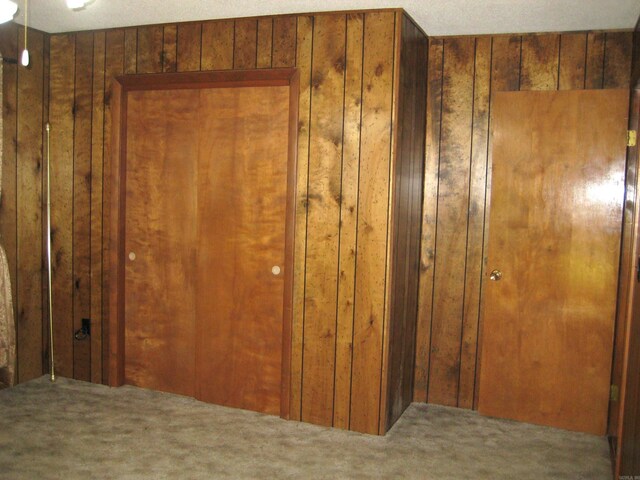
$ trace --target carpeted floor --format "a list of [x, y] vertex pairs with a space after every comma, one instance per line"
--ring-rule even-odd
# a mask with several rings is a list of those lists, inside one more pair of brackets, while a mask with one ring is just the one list
[[118, 389], [65, 379], [50, 384], [47, 376], [0, 392], [0, 479], [141, 479], [298, 478], [355, 479], [378, 478], [435, 479], [536, 479], [611, 479], [607, 442], [604, 438], [482, 417], [470, 411], [414, 403], [385, 437], [377, 437], [282, 420], [278, 418], [206, 404], [188, 398], [128, 387]]

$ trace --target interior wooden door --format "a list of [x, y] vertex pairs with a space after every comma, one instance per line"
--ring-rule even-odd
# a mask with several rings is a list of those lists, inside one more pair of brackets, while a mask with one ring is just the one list
[[600, 90], [596, 91], [502, 92], [495, 94], [492, 106], [492, 178], [488, 254], [483, 288], [484, 301], [478, 410], [483, 414], [601, 435], [605, 435], [610, 382], [620, 246], [628, 108], [628, 90]]
[[148, 89], [128, 92], [126, 121], [126, 188], [124, 250], [124, 383], [192, 396], [209, 402], [274, 414], [281, 413], [283, 385], [287, 370], [283, 368], [283, 348], [287, 340], [284, 334], [287, 266], [288, 178], [290, 163], [290, 89], [288, 85], [216, 87], [212, 88]]
[[282, 361], [282, 333], [285, 245], [285, 216], [287, 177], [288, 87], [270, 87], [268, 96], [263, 87], [236, 89], [213, 89], [202, 92], [199, 124], [203, 132], [217, 133], [201, 135], [199, 144], [198, 215], [197, 249], [196, 254], [198, 294], [196, 298], [197, 333], [196, 350], [197, 380], [197, 397], [209, 402], [274, 414], [280, 413]]

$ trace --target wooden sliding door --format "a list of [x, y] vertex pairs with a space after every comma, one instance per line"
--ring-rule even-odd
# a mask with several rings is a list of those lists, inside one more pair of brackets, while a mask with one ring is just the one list
[[492, 104], [492, 179], [488, 261], [483, 285], [484, 297], [483, 327], [479, 394], [479, 411], [484, 414], [603, 435], [606, 431], [614, 329], [624, 187], [628, 91], [622, 90], [497, 93]]
[[112, 265], [117, 272], [111, 297], [114, 308], [112, 340], [112, 384], [128, 384], [196, 397], [213, 403], [288, 416], [292, 224], [295, 135], [295, 75], [288, 69], [266, 79], [224, 78], [214, 81], [195, 75], [161, 76], [175, 83], [153, 85], [149, 76], [141, 77], [144, 88], [135, 82], [129, 91], [119, 92], [122, 124], [119, 141], [117, 198], [113, 202], [119, 226], [112, 249]]

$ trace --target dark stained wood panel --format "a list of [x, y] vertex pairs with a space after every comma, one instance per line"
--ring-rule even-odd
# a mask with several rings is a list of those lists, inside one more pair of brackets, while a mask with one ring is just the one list
[[296, 37], [297, 21], [296, 17], [290, 16], [280, 16], [273, 19], [273, 49], [272, 68], [278, 68], [291, 67], [295, 66], [296, 54]]
[[257, 19], [242, 19], [235, 21], [234, 40], [234, 52], [233, 69], [249, 69], [256, 68], [257, 44]]
[[444, 41], [439, 39], [429, 41], [427, 76], [425, 153], [421, 248], [418, 315], [416, 329], [416, 357], [414, 371], [414, 401], [426, 402], [429, 372], [432, 315], [433, 307], [433, 292], [435, 253], [440, 143], [442, 98]]
[[272, 65], [273, 37], [273, 18], [260, 18], [258, 21], [257, 48], [257, 59], [256, 64], [257, 68], [270, 68]]
[[606, 33], [602, 32], [589, 32], [587, 35], [587, 44], [585, 74], [585, 89], [598, 89], [603, 88], [604, 54]]
[[583, 33], [577, 33], [575, 34], [562, 34], [560, 37], [560, 51], [559, 78], [558, 82], [559, 90], [581, 89], [585, 88], [585, 78], [586, 70], [585, 59], [587, 47], [587, 36]]
[[202, 70], [225, 70], [232, 69], [234, 64], [234, 23], [232, 19], [228, 21], [218, 21], [204, 22], [202, 28], [202, 62], [201, 66]]
[[91, 381], [95, 383], [102, 383], [103, 379], [102, 371], [103, 319], [103, 291], [102, 287], [103, 271], [102, 239], [103, 197], [102, 187], [103, 183], [103, 177], [104, 111], [105, 79], [105, 42], [106, 38], [104, 33], [95, 33], [94, 38], [92, 104], [92, 112], [91, 137], [92, 141], [91, 156], [91, 197], [90, 204], [91, 226], [91, 314]]
[[443, 94], [440, 159], [438, 209], [436, 247], [437, 252], [434, 277], [434, 298], [432, 318], [431, 358], [429, 376], [429, 401], [455, 406], [457, 402], [460, 364], [460, 345], [464, 300], [466, 243], [467, 239], [471, 138], [471, 128], [473, 117], [473, 83], [475, 40], [470, 38], [446, 39], [444, 43]]
[[475, 378], [477, 362], [477, 343], [479, 324], [482, 270], [483, 264], [483, 239], [485, 232], [485, 217], [488, 137], [489, 113], [489, 94], [491, 86], [491, 39], [486, 37], [476, 39], [475, 51], [473, 117], [468, 213], [467, 248], [465, 263], [465, 283], [460, 356], [460, 375], [458, 397], [458, 406], [464, 408], [472, 408], [474, 404]]
[[331, 424], [333, 417], [333, 394], [335, 367], [336, 315], [341, 183], [341, 170], [343, 129], [344, 73], [346, 18], [343, 14], [317, 17], [314, 25], [312, 82], [308, 176], [308, 223], [316, 227], [307, 233], [306, 256], [303, 370], [305, 374], [302, 386], [302, 420], [320, 424]]
[[[74, 319], [73, 314], [73, 224], [74, 132], [74, 97], [76, 40], [74, 35], [61, 35], [51, 39], [50, 102], [51, 134], [51, 199], [53, 315], [56, 320], [54, 324], [54, 335], [56, 374], [73, 378], [74, 371], [73, 352]], [[58, 159], [70, 159], [65, 162]]]
[[124, 73], [129, 74], [133, 74], [137, 73], [137, 52], [138, 32], [138, 28], [127, 28], [125, 31], [125, 42], [124, 46], [125, 50], [124, 57]]
[[380, 254], [387, 251], [389, 188], [389, 175], [391, 139], [394, 63], [396, 14], [392, 12], [376, 13], [365, 13], [364, 28], [363, 84], [360, 172], [358, 208], [354, 328], [350, 429], [368, 433], [377, 433], [380, 425], [379, 411], [381, 400], [381, 377], [382, 353], [385, 305], [386, 254]]
[[181, 72], [194, 71], [199, 71], [201, 68], [202, 23], [187, 23], [185, 24], [179, 24], [177, 28], [177, 71]]
[[[94, 34], [88, 32], [76, 35], [74, 114], [73, 149], [74, 156], [73, 201], [73, 297], [73, 327], [75, 331], [81, 330], [83, 318], [91, 320], [91, 169], [91, 156], [92, 144], [91, 131], [93, 78], [85, 73], [93, 69]], [[86, 381], [91, 381], [91, 338], [74, 339], [74, 378]]]
[[137, 73], [158, 73], [163, 71], [163, 46], [164, 28], [161, 26], [150, 26], [148, 27], [139, 27], [137, 38]]
[[[18, 69], [17, 64], [3, 62], [3, 86], [2, 91], [3, 99], [2, 118], [3, 132], [1, 193], [0, 198], [0, 239], [6, 252], [12, 288], [12, 303], [14, 311], [14, 322], [17, 318], [17, 257], [18, 240], [17, 233], [17, 173], [18, 169], [17, 160], [17, 103]], [[18, 27], [14, 24], [9, 24], [0, 28], [0, 51], [5, 58], [18, 58]], [[18, 363], [17, 368], [19, 369], [21, 361], [30, 361], [24, 356], [18, 356]], [[16, 371], [15, 381], [19, 380], [19, 372]], [[27, 352], [27, 355], [35, 355], [35, 352]]]
[[351, 396], [351, 375], [353, 343], [354, 297], [356, 258], [355, 244], [357, 236], [358, 201], [358, 185], [360, 142], [362, 87], [363, 22], [364, 14], [350, 14], [347, 18], [345, 69], [345, 110], [343, 138], [340, 207], [339, 267], [336, 330], [336, 346], [333, 426], [348, 430], [349, 424]]
[[293, 420], [301, 420], [303, 370], [302, 365], [303, 361], [304, 309], [305, 289], [306, 241], [308, 226], [307, 208], [308, 204], [309, 158], [311, 92], [311, 74], [313, 31], [313, 17], [301, 15], [298, 19], [296, 63], [300, 77], [297, 167], [297, 178], [295, 208], [295, 234], [296, 242], [294, 249], [293, 308], [292, 342], [291, 361], [291, 408], [290, 415]]
[[608, 32], [606, 36], [604, 58], [603, 88], [613, 89], [620, 88], [626, 88], [630, 86], [631, 64], [631, 48], [633, 37], [633, 32]]
[[403, 14], [396, 27], [401, 23], [400, 52], [399, 66], [400, 70], [400, 81], [398, 85], [398, 105], [396, 125], [396, 162], [392, 180], [394, 184], [392, 209], [394, 217], [391, 226], [394, 256], [392, 266], [390, 305], [391, 313], [388, 319], [388, 380], [385, 430], [395, 423], [412, 401], [415, 351], [415, 321], [417, 317], [420, 246], [420, 233], [422, 210], [424, 147], [426, 96], [427, 40], [409, 18]]
[[175, 72], [177, 71], [177, 25], [167, 25], [163, 27], [162, 67], [162, 71], [166, 73]]
[[520, 90], [552, 90], [557, 89], [558, 83], [558, 71], [560, 36], [559, 34], [546, 34], [542, 35], [528, 35], [523, 37], [522, 42], [521, 61]]

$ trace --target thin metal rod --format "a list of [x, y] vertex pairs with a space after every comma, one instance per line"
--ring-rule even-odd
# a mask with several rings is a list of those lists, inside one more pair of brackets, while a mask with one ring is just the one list
[[52, 269], [51, 252], [52, 248], [51, 243], [51, 205], [50, 182], [50, 125], [47, 121], [46, 125], [47, 147], [46, 164], [46, 237], [47, 257], [48, 291], [49, 334], [50, 352], [50, 378], [51, 382], [55, 382], [54, 349], [53, 321], [52, 300]]

